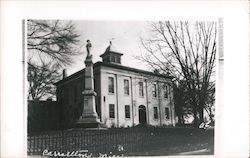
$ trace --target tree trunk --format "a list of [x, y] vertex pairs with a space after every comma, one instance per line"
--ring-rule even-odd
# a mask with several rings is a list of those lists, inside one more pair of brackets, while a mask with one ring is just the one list
[[198, 106], [199, 120], [199, 124], [203, 122], [204, 122], [204, 114], [205, 102], [204, 97], [205, 99], [205, 95], [201, 95], [203, 96], [200, 98], [200, 101]]
[[194, 127], [199, 127], [199, 119], [197, 110], [194, 110], [194, 119], [193, 123]]
[[185, 124], [184, 123], [183, 115], [181, 114], [177, 116], [178, 118], [178, 123], [181, 125]]
[[199, 124], [203, 122], [204, 122], [204, 112], [203, 108], [199, 108]]

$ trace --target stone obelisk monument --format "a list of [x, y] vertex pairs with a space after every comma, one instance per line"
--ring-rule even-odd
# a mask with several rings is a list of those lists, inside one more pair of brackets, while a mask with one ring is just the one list
[[85, 70], [84, 74], [85, 82], [85, 87], [83, 92], [82, 93], [84, 97], [83, 104], [83, 112], [78, 121], [77, 124], [78, 127], [89, 128], [94, 128], [99, 126], [99, 121], [100, 123], [96, 110], [96, 106], [95, 101], [96, 93], [94, 90], [94, 82], [93, 67], [92, 56], [90, 53], [91, 48], [91, 44], [89, 40], [87, 40], [87, 44], [86, 46], [87, 52], [87, 56], [85, 60]]

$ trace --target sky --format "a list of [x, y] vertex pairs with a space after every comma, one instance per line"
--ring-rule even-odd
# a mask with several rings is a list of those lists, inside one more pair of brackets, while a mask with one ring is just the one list
[[112, 39], [112, 44], [117, 51], [124, 54], [122, 57], [122, 65], [136, 68], [141, 69], [148, 70], [146, 64], [136, 59], [135, 56], [140, 56], [144, 51], [141, 45], [140, 38], [143, 37], [147, 37], [149, 33], [150, 25], [148, 22], [144, 21], [71, 21], [76, 27], [76, 31], [80, 34], [81, 46], [81, 52], [82, 54], [73, 58], [74, 63], [66, 67], [68, 75], [70, 75], [84, 68], [85, 67], [84, 62], [85, 57], [86, 59], [86, 48], [85, 46], [88, 39], [91, 41], [92, 45], [91, 54], [93, 54], [93, 62], [102, 61], [102, 60], [99, 56], [104, 53], [104, 52], [109, 45], [109, 43]]

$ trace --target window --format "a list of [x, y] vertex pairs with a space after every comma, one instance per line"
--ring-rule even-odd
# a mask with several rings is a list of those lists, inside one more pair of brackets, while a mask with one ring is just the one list
[[109, 117], [111, 118], [115, 118], [115, 109], [114, 104], [109, 104]]
[[115, 62], [118, 63], [119, 63], [118, 60], [118, 56], [115, 56]]
[[125, 105], [125, 118], [130, 118], [130, 106], [129, 105]]
[[142, 97], [144, 96], [143, 87], [143, 82], [139, 82], [139, 96], [143, 96]]
[[165, 85], [163, 90], [164, 92], [164, 98], [168, 98], [168, 87], [169, 86]]
[[108, 77], [108, 92], [110, 93], [114, 93], [114, 78], [112, 77]]
[[166, 107], [165, 110], [165, 115], [166, 119], [169, 119], [170, 118], [169, 113], [170, 115], [169, 108]]
[[117, 63], [121, 63], [120, 58], [121, 57], [117, 57]]
[[157, 93], [156, 88], [157, 90], [156, 85], [157, 84], [153, 84], [153, 92], [152, 90], [153, 97], [157, 97]]
[[154, 119], [158, 119], [158, 108], [156, 107], [154, 107]]
[[111, 62], [115, 62], [115, 57], [113, 56], [111, 56]]
[[124, 80], [124, 94], [129, 95], [129, 80], [125, 79]]

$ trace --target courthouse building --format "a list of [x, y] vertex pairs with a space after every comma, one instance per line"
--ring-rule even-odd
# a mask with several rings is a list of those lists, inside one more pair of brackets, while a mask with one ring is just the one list
[[[114, 49], [114, 47], [110, 44], [102, 55], [100, 55], [102, 62], [97, 62], [93, 64], [94, 82], [94, 89], [97, 94], [96, 99], [96, 110], [102, 126], [110, 128], [111, 127], [128, 127], [135, 126], [139, 124], [146, 124], [156, 126], [175, 126], [175, 117], [173, 97], [173, 91], [171, 77], [164, 75], [125, 66], [121, 64], [123, 54]], [[72, 113], [75, 120], [79, 119], [81, 114], [84, 109], [84, 104], [82, 92], [84, 89], [84, 69], [83, 69], [69, 76], [64, 75], [63, 79], [56, 83], [57, 89], [57, 98], [58, 102], [64, 109], [63, 115], [66, 117], [67, 114]]]

